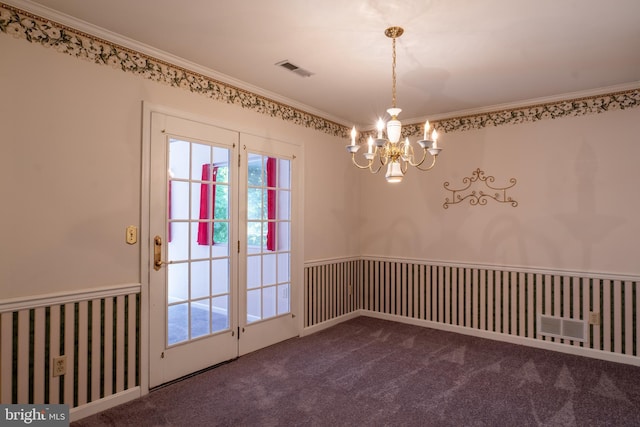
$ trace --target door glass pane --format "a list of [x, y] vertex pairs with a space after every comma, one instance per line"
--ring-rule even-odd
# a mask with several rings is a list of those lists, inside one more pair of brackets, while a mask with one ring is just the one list
[[262, 285], [268, 285], [276, 283], [276, 256], [271, 254], [267, 255], [263, 255], [263, 270]]
[[169, 261], [176, 261], [188, 259], [189, 253], [188, 243], [189, 239], [189, 222], [169, 222], [169, 230], [167, 238], [168, 242], [167, 249], [167, 256]]
[[249, 153], [248, 156], [248, 182], [247, 180], [249, 186], [255, 186], [259, 187], [263, 186], [263, 156], [257, 154]]
[[[229, 257], [229, 244], [225, 241], [220, 241], [216, 240], [214, 245], [211, 246], [212, 252], [212, 257]], [[220, 224], [216, 223], [215, 225], [216, 231], [220, 227], [224, 227], [225, 231], [228, 232], [228, 224]]]
[[230, 153], [228, 149], [221, 148], [217, 147], [213, 147], [213, 153], [212, 164], [217, 167], [217, 173], [215, 181], [218, 183], [229, 183], [229, 157]]
[[189, 219], [189, 184], [186, 182], [171, 180], [168, 185], [170, 186], [170, 200], [168, 204], [169, 208], [169, 220], [184, 220]]
[[261, 320], [290, 312], [289, 292], [290, 288], [290, 272], [291, 172], [291, 164], [289, 160], [249, 153], [248, 157], [247, 178], [248, 182], [247, 199], [247, 251], [249, 255], [247, 259], [247, 322]]
[[212, 332], [216, 332], [228, 329], [229, 327], [229, 315], [230, 317], [229, 308], [229, 296], [227, 295], [218, 297], [212, 298], [211, 313], [211, 328]]
[[263, 202], [262, 198], [263, 192], [261, 188], [249, 188], [247, 198], [247, 220], [261, 220], [263, 217]]
[[247, 288], [250, 289], [258, 287], [261, 285], [261, 256], [249, 256], [247, 259]]
[[210, 283], [209, 270], [209, 261], [191, 262], [191, 298], [194, 299], [210, 295], [210, 291], [209, 287]]
[[257, 289], [255, 290], [249, 290], [247, 293], [247, 322], [250, 323], [262, 319], [261, 310], [261, 289]]
[[278, 159], [278, 162], [277, 177], [278, 175], [277, 184], [278, 187], [284, 189], [290, 189], [290, 161], [283, 159]]
[[211, 180], [210, 176], [208, 177], [203, 177], [203, 165], [207, 164], [211, 164], [211, 157], [212, 151], [211, 146], [203, 144], [192, 144], [191, 180]]
[[191, 338], [195, 338], [207, 335], [210, 331], [210, 319], [209, 298], [206, 299], [198, 300], [191, 303]]
[[195, 220], [209, 220], [213, 218], [212, 202], [212, 191], [214, 186], [207, 183], [193, 183], [191, 186], [191, 200], [190, 219]]
[[188, 303], [184, 303], [182, 304], [172, 305], [168, 306], [167, 316], [168, 330], [168, 344], [171, 345], [187, 340], [189, 335], [189, 330]]
[[187, 300], [189, 292], [189, 278], [188, 263], [179, 263], [177, 264], [171, 264], [167, 266], [168, 274], [168, 293], [167, 297], [169, 303]]
[[229, 293], [229, 260], [225, 258], [226, 259], [218, 259], [212, 261], [212, 295], [227, 294]]
[[289, 282], [290, 278], [289, 263], [290, 253], [279, 253], [277, 257], [277, 273], [278, 277], [277, 279], [278, 283]]
[[290, 222], [288, 221], [282, 221], [278, 223], [277, 231], [278, 235], [278, 250], [283, 251], [287, 251], [291, 248], [289, 247], [290, 241], [289, 230]]
[[189, 177], [190, 151], [190, 146], [189, 142], [171, 139], [169, 145], [169, 176], [173, 178], [182, 179], [186, 179]]
[[263, 312], [262, 314], [263, 318], [267, 318], [275, 316], [277, 314], [276, 307], [276, 287], [272, 286], [273, 287], [267, 287], [263, 289], [262, 300], [263, 306], [262, 308]]
[[208, 244], [206, 236], [211, 235], [211, 228], [214, 223], [208, 222], [191, 222], [190, 254], [190, 259], [205, 259], [210, 257], [211, 246]]
[[277, 203], [278, 207], [277, 212], [277, 220], [290, 220], [290, 191], [280, 190], [277, 193]]
[[214, 217], [217, 220], [225, 220], [229, 218], [228, 205], [227, 203], [221, 203], [221, 202], [229, 199], [228, 191], [229, 189], [228, 185], [218, 183], [215, 187], [216, 195], [216, 199]]
[[285, 284], [280, 286], [279, 284], [277, 294], [278, 292], [278, 302], [277, 300], [278, 315], [286, 313], [290, 311], [289, 287], [289, 284]]
[[214, 245], [218, 246], [222, 245], [226, 248], [228, 245], [228, 240], [229, 226], [228, 222], [219, 222], [217, 221], [213, 224], [214, 228]]
[[229, 209], [230, 182], [229, 177], [229, 149], [202, 143], [172, 139], [169, 146], [170, 181], [168, 182], [169, 230], [167, 253], [169, 261], [181, 261], [167, 266], [167, 342], [171, 345], [224, 330], [230, 328], [229, 311], [230, 290]]
[[260, 253], [262, 247], [263, 233], [262, 229], [263, 223], [261, 222], [251, 221], [247, 223], [247, 251], [250, 253]]

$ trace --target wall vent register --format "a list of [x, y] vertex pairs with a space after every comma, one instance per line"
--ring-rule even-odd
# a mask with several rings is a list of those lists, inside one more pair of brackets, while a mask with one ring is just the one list
[[538, 330], [540, 335], [568, 339], [576, 341], [583, 342], [586, 340], [586, 327], [587, 325], [585, 321], [578, 319], [565, 318], [538, 314]]

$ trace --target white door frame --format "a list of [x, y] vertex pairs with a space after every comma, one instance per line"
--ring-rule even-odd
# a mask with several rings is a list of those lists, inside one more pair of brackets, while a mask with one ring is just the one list
[[[150, 356], [149, 351], [150, 327], [149, 323], [150, 311], [149, 278], [152, 271], [151, 261], [149, 248], [153, 237], [150, 232], [150, 166], [151, 144], [151, 116], [154, 111], [180, 118], [197, 121], [219, 127], [229, 129], [228, 124], [218, 122], [211, 118], [188, 113], [161, 105], [142, 101], [142, 141], [141, 164], [141, 212], [139, 233], [140, 255], [141, 311], [140, 326], [140, 387], [142, 395], [149, 393], [149, 368]], [[292, 238], [292, 247], [296, 247], [297, 257], [291, 261], [292, 280], [296, 277], [298, 289], [296, 296], [291, 302], [292, 306], [291, 310], [296, 316], [298, 332], [302, 336], [304, 325], [304, 227], [304, 146], [300, 144], [294, 144], [298, 149], [298, 160], [300, 171], [297, 184], [298, 189], [298, 208], [295, 216], [298, 226], [298, 232]], [[237, 132], [247, 135], [251, 135], [274, 139], [266, 133], [262, 134], [250, 129], [238, 128]]]

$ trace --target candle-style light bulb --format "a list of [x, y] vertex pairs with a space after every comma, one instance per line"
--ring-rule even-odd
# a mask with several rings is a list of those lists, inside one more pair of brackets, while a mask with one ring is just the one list
[[368, 142], [368, 153], [372, 153], [373, 142], [373, 138], [370, 136], [369, 135]]
[[431, 136], [433, 141], [433, 145], [432, 148], [438, 148], [437, 143], [438, 134], [436, 130], [434, 129]]
[[430, 126], [430, 124], [428, 120], [425, 122], [424, 129], [424, 140], [427, 140], [429, 130]]
[[351, 131], [351, 145], [354, 146], [355, 144], [355, 138], [357, 133], [356, 132], [355, 126], [354, 126]]
[[378, 130], [377, 137], [378, 139], [382, 139], [382, 132], [384, 128], [384, 122], [380, 117], [377, 123], [377, 132]]
[[408, 155], [409, 153], [410, 142], [408, 137], [406, 137], [404, 147], [404, 151], [405, 155]]

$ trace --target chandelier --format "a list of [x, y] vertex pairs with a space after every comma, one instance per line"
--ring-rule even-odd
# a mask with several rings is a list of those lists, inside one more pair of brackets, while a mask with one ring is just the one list
[[[362, 146], [356, 144], [356, 130], [354, 126], [351, 132], [351, 144], [346, 146], [347, 151], [351, 154], [354, 165], [361, 169], [367, 169], [372, 173], [377, 173], [386, 166], [386, 181], [392, 183], [401, 182], [410, 165], [424, 172], [432, 169], [436, 162], [436, 158], [442, 149], [438, 147], [437, 141], [438, 135], [435, 129], [429, 135], [430, 127], [428, 120], [424, 126], [423, 140], [416, 141], [421, 150], [407, 139], [401, 143], [401, 123], [397, 117], [402, 110], [396, 107], [396, 39], [402, 35], [404, 31], [402, 27], [390, 27], [385, 30], [385, 35], [392, 39], [393, 53], [392, 60], [392, 108], [386, 109], [391, 118], [386, 124], [386, 138], [382, 137], [385, 124], [381, 118], [377, 122], [377, 138], [369, 137], [367, 143], [367, 152], [363, 154], [367, 164], [359, 164], [355, 155]], [[429, 154], [431, 159], [429, 166], [423, 166]]]

